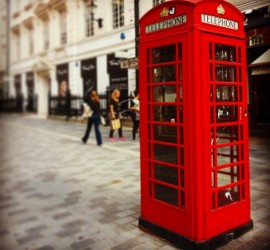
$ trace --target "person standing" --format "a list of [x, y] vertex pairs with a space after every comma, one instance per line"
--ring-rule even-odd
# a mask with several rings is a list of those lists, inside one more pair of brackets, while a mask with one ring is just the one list
[[92, 89], [87, 95], [85, 101], [88, 104], [92, 111], [92, 115], [88, 119], [86, 130], [82, 140], [83, 143], [87, 143], [88, 138], [89, 138], [92, 126], [94, 124], [96, 140], [98, 146], [101, 146], [102, 144], [102, 138], [101, 133], [99, 129], [100, 121], [100, 114], [101, 116], [100, 107], [100, 102], [99, 97], [94, 89]]
[[130, 109], [132, 112], [132, 119], [133, 125], [132, 134], [133, 140], [136, 140], [136, 133], [138, 133], [139, 126], [140, 120], [140, 114], [139, 99], [139, 95], [138, 91], [135, 90], [133, 93], [134, 95], [134, 97], [132, 101], [132, 105]]
[[114, 132], [114, 130], [112, 126], [112, 120], [117, 119], [121, 120], [120, 121], [120, 127], [118, 130], [119, 140], [124, 141], [126, 140], [126, 137], [123, 136], [122, 125], [120, 110], [119, 101], [120, 95], [120, 91], [117, 89], [116, 89], [112, 92], [111, 99], [109, 105], [109, 118], [111, 126], [109, 135], [109, 139], [112, 143], [113, 142], [118, 140], [113, 136]]

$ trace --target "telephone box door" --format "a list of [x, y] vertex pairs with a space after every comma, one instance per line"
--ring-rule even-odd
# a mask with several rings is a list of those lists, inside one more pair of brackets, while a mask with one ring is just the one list
[[141, 139], [148, 143], [141, 144], [141, 164], [144, 169], [142, 177], [142, 214], [143, 218], [156, 224], [164, 226], [173, 231], [182, 235], [189, 235], [192, 227], [178, 226], [187, 224], [188, 222], [190, 208], [188, 210], [189, 202], [187, 198], [191, 188], [186, 185], [186, 181], [188, 170], [185, 163], [185, 120], [185, 92], [186, 78], [185, 71], [188, 47], [187, 38], [178, 34], [177, 36], [164, 39], [160, 39], [154, 43], [149, 42], [142, 45], [140, 51], [142, 56], [140, 60], [147, 63], [140, 73], [141, 77], [147, 77], [142, 80], [147, 86], [140, 89], [141, 97], [141, 103], [147, 110], [142, 118], [145, 122], [141, 124]]
[[250, 221], [249, 194], [249, 156], [248, 147], [247, 114], [247, 96], [245, 68], [246, 64], [244, 40], [236, 40], [208, 34], [204, 36], [204, 52], [203, 56], [204, 64], [204, 79], [207, 79], [206, 84], [205, 102], [209, 108], [207, 117], [209, 117], [208, 125], [205, 126], [205, 133], [209, 135], [210, 140], [206, 141], [208, 150], [205, 155], [209, 155], [207, 167], [209, 171], [205, 171], [209, 189], [208, 202], [208, 209], [206, 239], [218, 233], [217, 228], [221, 233], [237, 225], [245, 224]]

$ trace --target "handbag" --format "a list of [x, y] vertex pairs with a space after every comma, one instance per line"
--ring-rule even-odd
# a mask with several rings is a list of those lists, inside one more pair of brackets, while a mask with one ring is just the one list
[[100, 121], [103, 126], [107, 125], [106, 124], [106, 121], [104, 117], [101, 115], [100, 116]]
[[113, 119], [111, 122], [112, 128], [113, 130], [117, 130], [118, 129], [121, 127], [120, 120], [121, 119]]
[[83, 103], [83, 112], [82, 116], [83, 118], [87, 118], [91, 117], [93, 112], [87, 103]]

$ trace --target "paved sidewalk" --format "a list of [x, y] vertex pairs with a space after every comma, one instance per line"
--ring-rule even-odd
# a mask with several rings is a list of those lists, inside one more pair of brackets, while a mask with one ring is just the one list
[[[129, 140], [112, 143], [108, 142], [108, 127], [101, 127], [104, 143], [102, 147], [96, 146], [93, 130], [89, 142], [85, 145], [80, 141], [86, 125], [78, 123], [51, 120], [27, 115], [0, 115], [0, 188], [0, 250], [101, 250], [105, 249], [120, 250], [132, 249], [137, 250], [153, 249], [164, 250], [177, 249], [166, 241], [141, 231], [138, 227], [138, 218], [140, 214], [140, 197], [139, 142], [131, 141], [131, 128], [124, 128], [124, 134]], [[251, 171], [252, 217], [254, 221], [254, 229], [237, 239], [218, 249], [220, 250], [265, 250], [270, 248], [270, 189], [269, 160], [270, 144], [268, 139], [252, 137], [250, 148]]]

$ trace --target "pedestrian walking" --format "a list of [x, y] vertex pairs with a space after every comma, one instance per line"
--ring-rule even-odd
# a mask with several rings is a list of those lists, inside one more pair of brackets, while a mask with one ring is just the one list
[[115, 130], [116, 130], [114, 126], [113, 127], [114, 120], [120, 119], [119, 120], [119, 127], [117, 128], [119, 137], [119, 140], [124, 141], [126, 140], [126, 137], [123, 136], [122, 125], [122, 121], [121, 117], [119, 101], [120, 95], [120, 91], [117, 89], [115, 89], [112, 94], [111, 97], [111, 99], [109, 105], [109, 115], [110, 127], [109, 140], [112, 142], [117, 140], [113, 135]]
[[137, 140], [136, 135], [138, 132], [140, 121], [140, 115], [139, 98], [139, 94], [137, 90], [136, 89], [133, 93], [134, 98], [133, 98], [131, 107], [130, 109], [132, 112], [131, 116], [133, 124], [132, 134], [133, 140]]
[[87, 143], [88, 138], [89, 138], [92, 126], [94, 124], [96, 140], [98, 146], [101, 146], [102, 144], [102, 137], [101, 133], [99, 129], [101, 112], [100, 111], [100, 102], [99, 97], [94, 89], [93, 89], [89, 91], [86, 96], [85, 101], [89, 106], [92, 111], [92, 114], [88, 119], [86, 130], [82, 140], [83, 143]]

